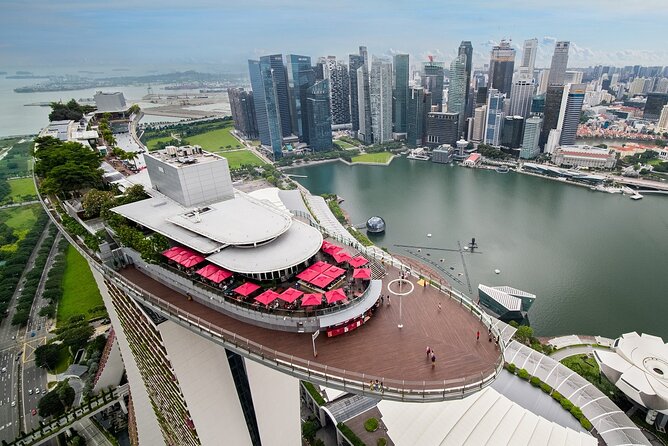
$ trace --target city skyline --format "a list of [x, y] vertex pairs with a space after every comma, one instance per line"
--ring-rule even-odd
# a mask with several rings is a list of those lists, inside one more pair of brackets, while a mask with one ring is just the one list
[[[448, 63], [455, 57], [460, 40], [472, 40], [474, 65], [485, 63], [492, 47], [503, 38], [512, 39], [512, 47], [520, 54], [525, 39], [538, 38], [536, 67], [549, 67], [555, 40], [571, 41], [569, 66], [576, 67], [600, 64], [613, 65], [668, 65], [668, 52], [654, 36], [660, 35], [659, 23], [668, 16], [668, 12], [658, 0], [635, 5], [597, 1], [576, 5], [572, 0], [550, 6], [533, 4], [524, 0], [502, 5], [486, 1], [475, 5], [459, 4], [433, 5], [397, 2], [388, 5], [375, 0], [361, 4], [345, 1], [327, 5], [316, 5], [299, 0], [278, 6], [263, 0], [257, 0], [241, 7], [205, 1], [184, 4], [180, 2], [145, 2], [141, 5], [124, 1], [108, 5], [102, 3], [73, 1], [53, 5], [44, 1], [32, 2], [29, 7], [18, 1], [5, 2], [0, 20], [0, 60], [4, 61], [2, 69], [27, 66], [60, 67], [64, 65], [111, 64], [179, 65], [184, 64], [211, 64], [240, 70], [247, 59], [287, 50], [312, 56], [335, 55], [343, 60], [358, 44], [368, 45], [370, 54], [389, 56], [399, 53], [409, 53], [415, 61], [426, 60], [429, 55]], [[79, 51], [54, 53], [49, 46], [64, 46], [76, 40], [95, 42], [95, 48], [85, 47]], [[300, 33], [285, 33], [281, 30], [286, 23], [299, 24]], [[113, 30], [114, 39], [99, 39], [104, 30]], [[263, 33], [251, 33], [248, 29], [264, 29]], [[77, 28], [76, 38], [68, 31]]]

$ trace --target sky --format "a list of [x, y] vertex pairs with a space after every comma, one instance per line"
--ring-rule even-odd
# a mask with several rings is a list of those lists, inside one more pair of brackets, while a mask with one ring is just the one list
[[474, 66], [488, 62], [490, 48], [503, 38], [510, 39], [521, 57], [522, 41], [537, 37], [540, 42], [536, 66], [548, 66], [555, 40], [571, 40], [569, 67], [583, 67], [597, 65], [668, 65], [668, 52], [664, 24], [668, 22], [668, 0], [464, 0], [411, 0], [274, 0], [131, 0], [0, 0], [0, 70], [27, 68], [117, 66], [190, 67], [208, 65], [222, 70], [243, 71], [247, 59], [275, 53], [308, 55], [314, 57], [332, 55], [347, 59], [347, 55], [356, 52], [359, 45], [366, 45], [372, 55], [388, 56], [398, 52], [411, 53], [411, 64], [426, 59], [430, 55], [449, 64], [461, 40], [470, 40], [474, 48]]

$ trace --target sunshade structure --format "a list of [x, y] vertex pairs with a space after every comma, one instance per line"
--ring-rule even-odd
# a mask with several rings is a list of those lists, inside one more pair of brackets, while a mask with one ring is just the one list
[[313, 270], [320, 273], [326, 270], [332, 266], [332, 265], [326, 262], [320, 261], [319, 261], [314, 264], [307, 269]]
[[345, 300], [347, 297], [343, 290], [339, 288], [332, 290], [325, 293], [325, 297], [328, 303], [334, 303], [340, 301]]
[[309, 282], [320, 274], [319, 272], [309, 268], [296, 275], [298, 278], [307, 282]]
[[205, 259], [204, 257], [197, 254], [194, 254], [189, 257], [178, 262], [179, 263], [185, 267], [188, 268], [192, 267], [204, 261]]
[[184, 248], [178, 246], [174, 246], [166, 250], [162, 253], [163, 255], [164, 256], [170, 259], [171, 259], [175, 256], [182, 253], [184, 250]]
[[302, 292], [293, 288], [289, 288], [282, 293], [278, 295], [278, 298], [288, 303], [292, 303], [293, 302], [305, 293]]
[[336, 266], [331, 266], [331, 267], [324, 271], [322, 272], [326, 275], [333, 278], [337, 278], [345, 273], [345, 270]]
[[355, 269], [353, 272], [353, 278], [358, 279], [370, 280], [371, 278], [371, 270], [367, 268], [361, 268], [359, 269]]
[[362, 256], [358, 256], [348, 260], [348, 264], [354, 268], [358, 268], [368, 263], [368, 260]]
[[212, 264], [209, 264], [195, 272], [201, 276], [216, 283], [220, 283], [233, 275], [231, 272]]
[[309, 283], [316, 286], [321, 289], [326, 287], [327, 286], [336, 279], [333, 278], [324, 274], [319, 274], [319, 275], [310, 281]]
[[272, 290], [267, 290], [265, 291], [255, 298], [256, 301], [261, 303], [265, 305], [267, 305], [274, 301], [279, 295], [278, 293]]
[[323, 252], [324, 252], [331, 255], [341, 250], [341, 247], [340, 247], [336, 245], [330, 244], [327, 248], [323, 248]]
[[260, 289], [260, 286], [256, 284], [250, 282], [246, 282], [233, 290], [235, 292], [243, 296], [248, 296], [257, 290]]
[[331, 243], [325, 240], [323, 240], [321, 249], [324, 251], [328, 250], [329, 249], [333, 246], [336, 246]]
[[353, 257], [345, 251], [343, 250], [339, 250], [339, 251], [332, 254], [332, 256], [337, 263], [340, 263], [351, 259]]
[[310, 294], [304, 294], [301, 299], [301, 306], [316, 306], [321, 304], [322, 302], [322, 294], [318, 293], [312, 293]]

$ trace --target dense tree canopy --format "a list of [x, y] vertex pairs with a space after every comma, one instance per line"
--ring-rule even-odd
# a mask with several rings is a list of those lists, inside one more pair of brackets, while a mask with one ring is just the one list
[[70, 408], [74, 401], [75, 395], [75, 391], [69, 384], [67, 380], [58, 383], [56, 387], [41, 398], [38, 405], [39, 415], [45, 418], [51, 416], [59, 416], [66, 412]]
[[49, 115], [49, 121], [70, 120], [78, 120], [82, 119], [83, 115], [92, 111], [96, 108], [89, 105], [80, 105], [72, 98], [68, 103], [56, 102], [52, 102], [50, 105], [52, 110]]
[[59, 354], [62, 347], [61, 345], [52, 343], [39, 346], [34, 352], [35, 358], [35, 364], [39, 367], [47, 369], [53, 369], [57, 365], [59, 358]]

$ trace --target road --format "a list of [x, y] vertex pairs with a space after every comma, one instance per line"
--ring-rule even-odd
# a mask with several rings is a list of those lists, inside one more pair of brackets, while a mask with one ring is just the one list
[[46, 236], [51, 223], [50, 221], [46, 226], [35, 247], [22, 274], [9, 306], [9, 312], [0, 324], [0, 370], [5, 370], [0, 373], [0, 440], [12, 441], [18, 434], [20, 430], [20, 416], [19, 411], [21, 407], [19, 396], [19, 380], [22, 367], [21, 361], [23, 352], [23, 346], [21, 342], [23, 335], [23, 330], [11, 325], [11, 321], [14, 315], [16, 303], [25, 282], [25, 275], [34, 265], [37, 253]]

